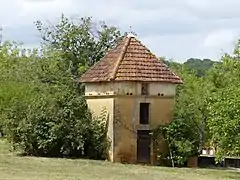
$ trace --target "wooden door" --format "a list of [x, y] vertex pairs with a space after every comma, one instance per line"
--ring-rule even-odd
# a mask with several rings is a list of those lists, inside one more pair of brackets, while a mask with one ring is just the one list
[[139, 130], [137, 134], [137, 159], [138, 163], [144, 163], [149, 164], [150, 162], [150, 157], [151, 147], [150, 149], [151, 142], [150, 135], [148, 130]]

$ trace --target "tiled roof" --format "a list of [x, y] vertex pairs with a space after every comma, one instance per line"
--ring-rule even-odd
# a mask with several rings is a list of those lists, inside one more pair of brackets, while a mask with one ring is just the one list
[[95, 82], [118, 81], [133, 81], [156, 82], [164, 82], [173, 83], [177, 84], [182, 83], [182, 80], [175, 74], [162, 62], [154, 55], [150, 51], [149, 49], [145, 47], [142, 43], [133, 36], [128, 35], [121, 40], [116, 46], [116, 47], [111, 50], [98, 62], [94, 65], [80, 78], [80, 82]]

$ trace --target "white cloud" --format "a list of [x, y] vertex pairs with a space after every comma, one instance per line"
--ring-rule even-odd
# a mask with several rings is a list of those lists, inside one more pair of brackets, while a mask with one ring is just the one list
[[[199, 46], [202, 42], [200, 41], [204, 38], [203, 37], [201, 33], [191, 33], [193, 34], [173, 35], [153, 36], [144, 37], [142, 38], [142, 42], [146, 44], [150, 49], [153, 53], [157, 54], [160, 56], [167, 56], [168, 58], [172, 58], [179, 61], [183, 61], [187, 59], [187, 58], [194, 57], [204, 58], [206, 57], [202, 54], [203, 50], [203, 47], [199, 48]], [[204, 54], [208, 56], [208, 57], [212, 55], [207, 51], [206, 50]], [[169, 57], [168, 54], [172, 54]], [[214, 58], [213, 56], [210, 58]], [[191, 54], [191, 56], [188, 55]], [[178, 55], [181, 54], [180, 56]]]
[[106, 22], [116, 26], [125, 31], [129, 31], [129, 25], [138, 34], [140, 39], [154, 51], [158, 56], [165, 56], [179, 60], [183, 60], [192, 57], [218, 58], [222, 50], [226, 51], [230, 51], [233, 46], [233, 43], [238, 36], [240, 31], [240, 12], [238, 8], [240, 5], [240, 0], [166, 0], [120, 0], [104, 0], [100, 1], [92, 0], [8, 0], [1, 4], [0, 11], [0, 24], [4, 29], [4, 35], [5, 39], [24, 41], [26, 46], [38, 44], [40, 40], [38, 33], [35, 29], [33, 22], [37, 20], [44, 20], [55, 21], [63, 13], [69, 16], [75, 17], [92, 16], [96, 20], [105, 20]]
[[239, 34], [237, 29], [219, 29], [221, 30], [216, 30], [209, 33], [204, 40], [204, 46], [209, 47], [219, 48], [223, 48], [227, 46], [232, 45], [236, 40]]
[[240, 1], [238, 0], [187, 0], [186, 7], [188, 7], [190, 11], [200, 18], [209, 19], [224, 19], [239, 18], [240, 16], [239, 5], [240, 7]]

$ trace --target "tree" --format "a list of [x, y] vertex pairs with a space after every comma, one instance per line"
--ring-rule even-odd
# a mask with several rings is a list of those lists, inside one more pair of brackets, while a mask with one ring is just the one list
[[40, 56], [34, 51], [27, 52], [16, 44], [8, 43], [4, 43], [0, 50], [0, 84], [1, 82], [0, 91], [0, 123], [3, 129], [5, 135], [9, 141], [13, 143], [14, 147], [21, 150], [22, 154], [40, 156], [75, 157], [85, 157], [97, 159], [104, 159], [107, 157], [108, 143], [106, 132], [107, 119], [99, 117], [93, 118], [88, 109], [84, 97], [79, 95], [76, 90], [76, 85], [73, 81], [71, 71], [64, 71], [61, 54], [56, 51], [42, 50], [43, 54]]
[[183, 63], [175, 62], [175, 61], [171, 59], [167, 59], [166, 57], [160, 57], [159, 59], [165, 64], [170, 67], [172, 67], [174, 68], [178, 66], [179, 67], [184, 67], [192, 72], [194, 72], [197, 76], [202, 77], [204, 77], [207, 72], [216, 64], [218, 64], [222, 62], [214, 61], [210, 60], [212, 59], [206, 59], [200, 60], [202, 59], [193, 58], [187, 59], [187, 61]]
[[65, 70], [69, 69], [73, 76], [75, 80], [79, 77], [81, 73], [98, 61], [102, 58], [109, 49], [113, 47], [116, 43], [122, 36], [119, 30], [115, 27], [111, 26], [107, 26], [104, 22], [94, 23], [91, 17], [89, 17], [72, 20], [62, 15], [59, 23], [55, 25], [50, 24], [46, 25], [39, 21], [36, 22], [36, 26], [41, 35], [43, 41], [43, 45], [50, 46], [50, 50], [52, 49], [60, 51], [64, 65]]
[[154, 132], [162, 134], [169, 147], [169, 153], [166, 159], [170, 159], [174, 165], [184, 165], [189, 157], [198, 155], [200, 151], [203, 147], [208, 138], [208, 131], [206, 127], [206, 122], [208, 115], [208, 110], [206, 105], [209, 96], [208, 92], [211, 88], [211, 85], [203, 78], [197, 76], [194, 71], [190, 70], [183, 65], [174, 63], [175, 64], [171, 64], [171, 68], [183, 79], [184, 83], [178, 86], [177, 91], [175, 107], [174, 112], [173, 122], [170, 124], [165, 126], [161, 126]]
[[211, 142], [217, 149], [217, 160], [219, 161], [226, 156], [240, 156], [240, 132], [240, 114], [239, 110], [240, 106], [239, 96], [240, 90], [239, 91], [240, 79], [240, 75], [239, 42], [238, 42], [234, 51], [234, 55], [225, 54], [222, 58], [222, 63], [216, 66], [210, 71], [208, 75], [208, 79], [212, 82], [214, 86], [214, 90], [210, 99], [207, 106], [209, 111], [208, 125], [211, 135]]
[[121, 33], [114, 27], [110, 27], [102, 22], [97, 25], [94, 24], [91, 18], [81, 18], [79, 22], [71, 21], [63, 15], [58, 24], [46, 26], [40, 21], [35, 22], [38, 30], [39, 30], [43, 39], [41, 53], [36, 50], [30, 51], [22, 48], [17, 44], [5, 42], [0, 49], [0, 105], [0, 126], [8, 139], [13, 143], [14, 147], [20, 149], [23, 154], [41, 156], [76, 157], [84, 157], [98, 159], [107, 159], [109, 143], [107, 138], [106, 129], [108, 119], [104, 115], [104, 111], [101, 117], [93, 117], [88, 108], [82, 92], [82, 87], [77, 81], [81, 73], [101, 59], [109, 48], [115, 45], [115, 42], [121, 37]]
[[[205, 146], [208, 146], [211, 136], [208, 125], [209, 112], [208, 105], [211, 98], [212, 94], [215, 90], [213, 83], [209, 78], [204, 76], [200, 76], [194, 67], [190, 67], [186, 64], [177, 63], [172, 61], [167, 61], [163, 57], [162, 60], [167, 62], [168, 66], [182, 78], [184, 82], [182, 85], [178, 85], [177, 89], [173, 121], [172, 123], [163, 127], [159, 127], [157, 131], [162, 134], [165, 139], [168, 143], [169, 147], [169, 153], [167, 158], [171, 159], [175, 165], [184, 165], [189, 157], [198, 155]], [[208, 69], [204, 70], [204, 74], [208, 74]]]
[[183, 64], [187, 67], [196, 71], [196, 74], [201, 77], [205, 75], [205, 74], [214, 64], [218, 64], [220, 62], [213, 61], [209, 59], [203, 59], [203, 60], [195, 58], [191, 58], [189, 59], [185, 62]]
[[[160, 130], [169, 144], [169, 148], [172, 155], [173, 162], [178, 163], [184, 163], [187, 158], [203, 148], [204, 147], [216, 147], [216, 159], [219, 163], [226, 156], [240, 156], [240, 132], [240, 118], [239, 120], [240, 112], [240, 102], [238, 96], [240, 92], [239, 88], [240, 84], [240, 41], [237, 42], [233, 55], [227, 54], [224, 55], [219, 63], [212, 63], [208, 60], [197, 60], [191, 59], [182, 65], [183, 64], [169, 62], [169, 64], [184, 80], [184, 84], [180, 86], [177, 91], [176, 103], [173, 122], [169, 125], [164, 127], [160, 127]], [[195, 65], [196, 61], [203, 65], [205, 63], [212, 66], [209, 70], [204, 71], [204, 75], [202, 78], [197, 72], [196, 77], [191, 70], [195, 70]], [[191, 68], [186, 69], [184, 68], [190, 64]], [[199, 70], [204, 70], [200, 68]]]

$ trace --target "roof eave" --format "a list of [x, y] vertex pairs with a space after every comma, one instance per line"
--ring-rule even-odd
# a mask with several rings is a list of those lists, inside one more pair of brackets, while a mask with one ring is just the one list
[[79, 82], [82, 83], [93, 83], [108, 82], [125, 82], [123, 81], [127, 82], [125, 81], [132, 82], [147, 82], [152, 83], [150, 82], [155, 83], [163, 83], [178, 84], [183, 84], [184, 82], [182, 80], [170, 81], [165, 80], [164, 82], [164, 80], [160, 81], [156, 81], [152, 80], [148, 81], [132, 80], [115, 80], [111, 79], [107, 80], [86, 80], [80, 79]]

